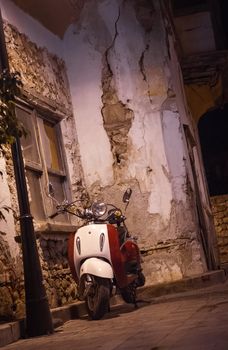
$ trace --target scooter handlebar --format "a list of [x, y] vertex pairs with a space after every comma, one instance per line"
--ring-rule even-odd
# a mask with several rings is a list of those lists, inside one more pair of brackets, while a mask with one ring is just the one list
[[70, 214], [73, 215], [74, 215], [82, 219], [85, 219], [85, 217], [78, 208], [75, 213], [70, 211], [68, 208], [69, 208], [71, 204], [69, 205], [68, 203], [68, 205], [59, 207], [59, 210], [49, 216], [50, 219], [52, 219], [61, 214], [65, 212]]
[[[94, 216], [93, 214], [89, 213], [83, 212], [77, 208], [74, 212], [70, 210], [71, 205], [75, 203], [73, 202], [65, 205], [61, 205], [57, 206], [57, 211], [49, 216], [50, 220], [61, 214], [65, 212], [69, 214], [74, 215], [81, 219], [90, 221], [94, 221], [94, 220], [101, 223], [109, 222], [111, 224], [117, 224], [124, 221], [126, 218], [122, 214], [121, 210], [116, 207], [113, 206], [113, 208], [109, 210], [107, 215], [106, 217], [102, 219]], [[118, 213], [120, 214], [115, 214]]]
[[54, 218], [61, 213], [58, 212], [57, 212], [53, 213], [53, 214], [48, 217], [52, 219]]

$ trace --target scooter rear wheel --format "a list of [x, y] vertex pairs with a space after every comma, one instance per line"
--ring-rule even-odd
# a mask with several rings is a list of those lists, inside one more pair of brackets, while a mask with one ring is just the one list
[[94, 320], [97, 320], [103, 317], [105, 313], [107, 313], [109, 309], [110, 291], [110, 283], [108, 279], [102, 278], [95, 276], [91, 276], [92, 278], [92, 284], [88, 293], [85, 300], [88, 313], [89, 317]]
[[133, 283], [126, 287], [121, 289], [120, 292], [123, 299], [126, 303], [130, 303], [135, 304], [136, 302], [136, 285], [133, 281]]

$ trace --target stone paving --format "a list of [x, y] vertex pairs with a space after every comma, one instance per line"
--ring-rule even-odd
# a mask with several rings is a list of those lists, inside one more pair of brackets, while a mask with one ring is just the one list
[[111, 311], [104, 319], [97, 321], [89, 321], [86, 316], [76, 320], [69, 321], [57, 329], [53, 335], [21, 340], [1, 348], [5, 350], [35, 350], [39, 349], [52, 350], [92, 350], [96, 349], [105, 350], [121, 350], [136, 349], [159, 350], [228, 350], [228, 282], [210, 288], [163, 297], [154, 299], [150, 299], [145, 295], [145, 302], [142, 302], [137, 309], [130, 305], [125, 304], [112, 307]]

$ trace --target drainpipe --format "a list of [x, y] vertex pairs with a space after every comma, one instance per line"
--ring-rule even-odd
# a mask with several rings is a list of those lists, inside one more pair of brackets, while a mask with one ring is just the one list
[[[47, 297], [43, 282], [42, 272], [36, 243], [36, 239], [34, 230], [33, 221], [30, 211], [23, 160], [19, 137], [16, 137], [16, 140], [11, 149], [14, 168], [15, 177], [17, 192], [20, 214], [20, 220], [21, 236], [23, 259], [25, 296], [26, 316], [26, 335], [29, 337], [33, 337], [53, 333], [53, 325]], [[3, 22], [0, 8], [0, 70], [3, 71], [5, 69], [9, 71], [9, 63], [5, 40]]]

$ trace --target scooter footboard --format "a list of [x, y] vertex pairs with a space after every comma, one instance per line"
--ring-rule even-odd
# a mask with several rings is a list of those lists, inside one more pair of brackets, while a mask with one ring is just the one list
[[107, 262], [98, 258], [92, 257], [94, 258], [89, 258], [85, 260], [81, 266], [80, 271], [80, 277], [85, 274], [89, 274], [100, 277], [107, 278], [111, 279], [114, 278], [113, 270], [111, 265]]

